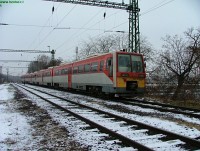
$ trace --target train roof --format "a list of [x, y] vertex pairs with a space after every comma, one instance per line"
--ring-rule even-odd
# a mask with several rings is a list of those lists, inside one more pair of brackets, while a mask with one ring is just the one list
[[33, 74], [38, 72], [42, 72], [43, 71], [43, 72], [48, 71], [54, 68], [62, 68], [64, 66], [73, 64], [88, 60], [89, 59], [94, 59], [94, 58], [103, 56], [116, 53], [124, 54], [128, 54], [143, 55], [139, 53], [130, 52], [126, 52], [123, 50], [119, 50], [121, 51], [116, 51], [104, 53], [99, 53], [90, 55], [87, 57], [81, 60], [79, 60], [67, 63], [63, 63], [58, 66], [52, 66], [46, 69], [42, 69], [42, 70], [36, 71], [33, 73], [26, 73], [29, 74]]

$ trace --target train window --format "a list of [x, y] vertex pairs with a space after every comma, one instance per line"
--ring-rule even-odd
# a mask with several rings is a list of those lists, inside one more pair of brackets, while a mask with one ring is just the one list
[[73, 70], [73, 74], [76, 74], [78, 71], [78, 67], [74, 67]]
[[132, 71], [135, 72], [143, 72], [143, 71], [142, 57], [141, 56], [137, 56], [133, 55], [131, 56], [132, 64]]
[[100, 63], [100, 71], [103, 71], [104, 62], [103, 59]]
[[82, 65], [78, 67], [78, 72], [81, 73], [84, 71], [84, 66]]
[[129, 59], [131, 59], [130, 55], [119, 54], [118, 57], [118, 71], [121, 72], [131, 72], [131, 60]]
[[91, 65], [91, 71], [95, 72], [98, 71], [98, 62], [93, 62]]
[[61, 71], [61, 75], [63, 75], [68, 74], [68, 70], [66, 69], [62, 69]]
[[59, 70], [56, 70], [55, 73], [56, 76], [60, 75], [59, 74]]
[[89, 72], [90, 70], [90, 64], [88, 64], [84, 65], [85, 68], [85, 72]]
[[48, 73], [47, 71], [46, 76], [50, 76], [51, 75], [49, 71]]

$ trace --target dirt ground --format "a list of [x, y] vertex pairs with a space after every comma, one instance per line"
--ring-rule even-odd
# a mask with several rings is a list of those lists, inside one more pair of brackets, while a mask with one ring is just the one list
[[17, 91], [16, 91], [15, 95], [15, 99], [13, 102], [13, 108], [28, 119], [28, 123], [31, 125], [32, 131], [30, 132], [32, 137], [36, 143], [33, 143], [32, 147], [24, 145], [24, 149], [23, 150], [60, 150], [66, 150], [75, 151], [79, 150], [80, 151], [84, 151], [88, 148], [84, 148], [79, 144], [73, 140], [71, 138], [68, 134], [68, 132], [66, 128], [61, 126], [51, 118], [48, 114], [46, 110], [40, 108], [31, 102], [30, 100], [24, 99], [26, 97], [21, 92]]

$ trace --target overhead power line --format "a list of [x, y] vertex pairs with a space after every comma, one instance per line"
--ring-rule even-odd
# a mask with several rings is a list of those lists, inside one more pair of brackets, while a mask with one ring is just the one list
[[[169, 0], [171, 1], [164, 0], [163, 1], [155, 5], [151, 8], [144, 12], [139, 15], [142, 16], [151, 12], [155, 10], [168, 4], [176, 0]], [[116, 28], [129, 22], [127, 21], [126, 21], [122, 23], [109, 29], [111, 31]], [[68, 40], [73, 40], [71, 39], [67, 40], [63, 43], [63, 44], [58, 47], [57, 48], [57, 49], [63, 46], [65, 42], [70, 41]], [[94, 36], [91, 38], [97, 37], [103, 34], [102, 32], [101, 34], [99, 34], [95, 36]], [[74, 46], [73, 46], [68, 49], [74, 48]], [[115, 30], [114, 32], [116, 32]]]
[[17, 67], [7, 66], [3, 66], [3, 68], [29, 68], [27, 67]]
[[22, 60], [0, 60], [0, 62], [32, 62], [34, 61]]
[[[176, 0], [170, 0], [170, 1], [165, 2], [166, 0], [162, 1], [161, 3], [158, 4], [148, 10], [140, 14], [140, 16], [144, 15], [156, 10], [157, 9], [163, 6], [164, 6]], [[165, 3], [164, 3], [165, 2]]]
[[49, 28], [53, 26], [46, 26], [42, 25], [44, 26], [40, 25], [33, 25], [23, 24], [19, 24], [5, 23], [0, 23], [0, 25], [9, 26], [18, 26], [27, 27], [25, 26], [30, 27], [40, 27], [38, 28], [48, 27]]
[[[35, 38], [29, 46], [29, 49], [31, 47], [38, 38], [41, 32], [43, 31], [44, 27], [39, 31], [39, 32]], [[48, 25], [47, 24], [50, 20], [50, 19], [53, 15], [52, 13], [45, 23], [44, 26]], [[56, 7], [55, 12], [57, 10], [61, 3]]]
[[[116, 9], [127, 10], [129, 13], [129, 49], [126, 51], [135, 52], [140, 52], [140, 40], [139, 23], [139, 13], [140, 9], [138, 7], [138, 0], [130, 0], [130, 3], [128, 4], [123, 3], [125, 2], [120, 3], [114, 2], [105, 1], [87, 0], [58, 0], [55, 2], [62, 2], [66, 3], [79, 4], [91, 6], [95, 6], [107, 8], [112, 8]], [[52, 0], [44, 0], [47, 1], [54, 1]]]
[[32, 53], [51, 53], [51, 51], [47, 51], [37, 50], [21, 50], [7, 49], [0, 49], [0, 52], [19, 52]]
[[[48, 34], [47, 32], [47, 34], [43, 39], [35, 48], [35, 49], [41, 45], [51, 34], [54, 30], [53, 28]], [[60, 23], [71, 13], [76, 6], [76, 5], [64, 16], [56, 26], [55, 28], [59, 26]]]

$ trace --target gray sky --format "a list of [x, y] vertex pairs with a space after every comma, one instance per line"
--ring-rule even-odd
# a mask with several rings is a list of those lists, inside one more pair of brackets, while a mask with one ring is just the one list
[[[24, 0], [24, 3], [20, 4], [1, 4], [0, 9], [0, 23], [6, 23], [11, 25], [5, 26], [0, 26], [0, 49], [27, 49], [32, 50], [34, 49], [47, 51], [49, 45], [52, 49], [56, 49], [56, 57], [61, 57], [65, 60], [72, 59], [75, 55], [75, 48], [80, 45], [83, 40], [86, 40], [90, 37], [96, 37], [105, 35], [104, 31], [109, 30], [118, 31], [116, 30], [128, 31], [128, 15], [127, 11], [114, 9], [79, 5], [63, 3], [49, 2], [38, 0]], [[160, 50], [162, 43], [161, 38], [168, 34], [172, 35], [177, 34], [181, 34], [190, 27], [200, 27], [200, 0], [139, 0], [140, 14], [140, 31], [142, 35], [146, 36], [155, 49]], [[38, 54], [24, 53], [10, 53], [0, 52], [0, 60], [35, 60]], [[29, 63], [6, 63], [0, 62], [0, 66], [3, 66], [3, 73], [6, 73], [6, 66], [15, 67], [25, 67]], [[26, 69], [9, 68], [9, 73], [15, 75], [20, 75], [25, 73]], [[72, 29], [52, 29], [55, 27], [69, 27]], [[52, 7], [55, 6], [55, 10], [52, 16]], [[121, 0], [111, 0], [114, 2], [121, 2]], [[103, 15], [106, 11], [106, 17], [104, 20]], [[130, 2], [125, 0], [125, 4]], [[41, 27], [43, 26], [49, 26], [47, 27]]]

